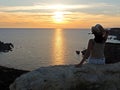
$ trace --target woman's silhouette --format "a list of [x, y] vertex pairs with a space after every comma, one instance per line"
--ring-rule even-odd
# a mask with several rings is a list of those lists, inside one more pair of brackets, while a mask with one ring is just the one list
[[106, 30], [99, 24], [97, 24], [91, 28], [92, 34], [94, 34], [94, 39], [90, 39], [88, 43], [87, 49], [85, 55], [84, 54], [83, 58], [80, 63], [75, 66], [78, 67], [82, 65], [84, 61], [88, 58], [88, 63], [95, 64], [105, 64], [105, 63], [104, 48], [106, 40], [107, 40], [108, 34], [108, 30]]

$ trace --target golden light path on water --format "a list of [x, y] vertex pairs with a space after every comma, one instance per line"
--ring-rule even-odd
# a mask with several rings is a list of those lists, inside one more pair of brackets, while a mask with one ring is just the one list
[[65, 46], [64, 41], [63, 30], [61, 29], [56, 29], [55, 32], [54, 37], [53, 50], [53, 56], [52, 54], [53, 58], [53, 63], [51, 64], [56, 65], [60, 65], [65, 63], [64, 60], [64, 50]]

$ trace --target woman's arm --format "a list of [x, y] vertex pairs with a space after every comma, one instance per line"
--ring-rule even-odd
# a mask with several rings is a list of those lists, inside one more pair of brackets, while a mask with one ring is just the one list
[[84, 56], [83, 57], [83, 58], [80, 63], [75, 66], [77, 67], [81, 66], [86, 59], [87, 58], [89, 57], [91, 49], [93, 48], [93, 40], [91, 38], [88, 43], [87, 50]]

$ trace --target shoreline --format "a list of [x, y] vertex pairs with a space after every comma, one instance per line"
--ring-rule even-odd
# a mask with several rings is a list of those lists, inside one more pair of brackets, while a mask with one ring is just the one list
[[0, 90], [9, 90], [9, 85], [14, 82], [15, 79], [21, 75], [30, 71], [25, 70], [21, 70], [7, 67], [3, 66], [0, 66]]

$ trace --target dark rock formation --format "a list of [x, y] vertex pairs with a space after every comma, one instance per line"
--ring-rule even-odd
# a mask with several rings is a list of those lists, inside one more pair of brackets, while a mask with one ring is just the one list
[[0, 41], [0, 52], [7, 52], [12, 51], [12, 50], [14, 47], [12, 43], [5, 43]]
[[13, 83], [14, 80], [21, 75], [30, 71], [21, 70], [10, 68], [5, 67], [1, 66], [0, 67], [0, 90], [9, 90], [9, 86], [12, 82]]
[[117, 40], [120, 40], [120, 28], [111, 28], [109, 34], [110, 35], [112, 35], [117, 36]]
[[106, 63], [113, 63], [120, 62], [120, 44], [118, 43], [106, 43], [105, 47], [105, 51]]

